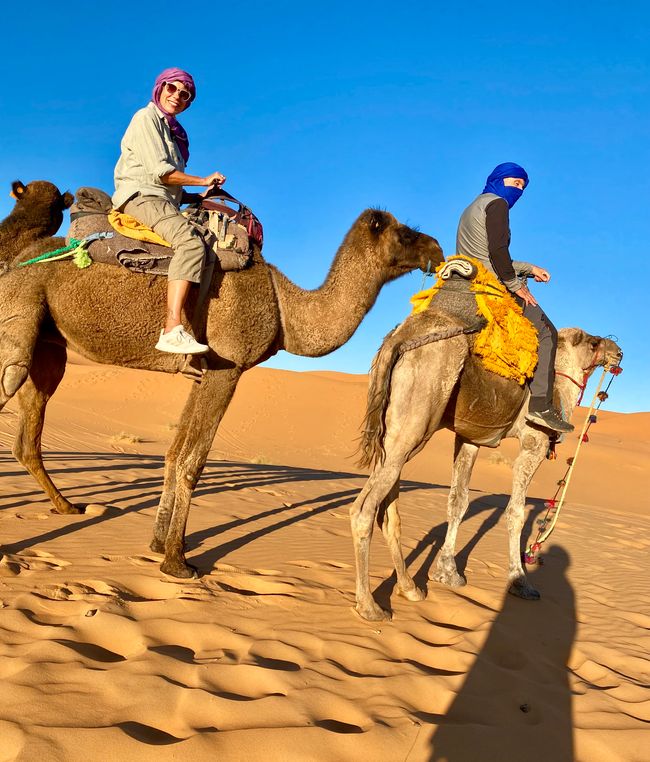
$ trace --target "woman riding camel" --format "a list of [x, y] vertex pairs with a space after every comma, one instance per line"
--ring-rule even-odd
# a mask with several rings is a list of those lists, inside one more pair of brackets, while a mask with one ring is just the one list
[[526, 277], [532, 277], [538, 282], [549, 282], [550, 274], [547, 270], [525, 262], [512, 260], [509, 251], [510, 239], [509, 210], [521, 196], [529, 181], [526, 171], [519, 165], [509, 162], [498, 165], [488, 177], [484, 190], [465, 210], [460, 219], [457, 235], [456, 253], [477, 259], [502, 282], [509, 291], [513, 293], [522, 307], [525, 315], [534, 325], [538, 333], [538, 363], [530, 383], [530, 399], [526, 420], [561, 434], [571, 432], [574, 427], [565, 420], [553, 404], [553, 389], [555, 373], [555, 358], [557, 346], [557, 330], [542, 310], [526, 285]]
[[184, 329], [181, 320], [181, 312], [192, 284], [198, 284], [208, 255], [202, 238], [180, 211], [180, 204], [195, 201], [206, 194], [186, 194], [182, 186], [221, 186], [226, 177], [218, 171], [202, 177], [186, 174], [185, 169], [189, 156], [189, 142], [187, 134], [175, 117], [190, 106], [197, 93], [192, 76], [181, 69], [168, 68], [155, 79], [151, 103], [134, 114], [121, 142], [121, 154], [114, 171], [115, 191], [112, 200], [114, 208], [130, 215], [153, 230], [171, 245], [174, 253], [169, 267], [166, 322], [156, 346], [159, 351], [183, 354], [200, 354], [208, 351], [208, 346], [199, 343]]

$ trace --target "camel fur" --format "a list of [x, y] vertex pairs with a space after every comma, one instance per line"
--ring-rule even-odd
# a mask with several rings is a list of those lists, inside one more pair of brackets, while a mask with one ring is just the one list
[[31, 243], [55, 235], [62, 223], [64, 210], [70, 207], [74, 199], [73, 195], [67, 191], [62, 195], [56, 186], [46, 181], [34, 181], [25, 185], [18, 180], [13, 182], [11, 194], [16, 200], [14, 208], [7, 218], [0, 222], [0, 273], [2, 267], [13, 260]]
[[[399, 223], [389, 212], [370, 209], [362, 213], [345, 236], [323, 285], [312, 292], [300, 289], [255, 251], [252, 266], [240, 272], [214, 273], [208, 298], [203, 331], [210, 350], [206, 357], [208, 367], [200, 382], [193, 384], [174, 439], [166, 455], [163, 490], [157, 512], [151, 549], [165, 555], [161, 568], [166, 573], [181, 578], [194, 575], [183, 553], [185, 529], [191, 500], [219, 424], [229, 404], [242, 373], [283, 349], [298, 355], [314, 357], [329, 353], [347, 341], [374, 303], [382, 285], [414, 269], [438, 265], [443, 255], [436, 240]], [[0, 410], [13, 395], [17, 395], [19, 412], [18, 428], [13, 453], [45, 490], [59, 513], [79, 513], [81, 508], [71, 505], [54, 485], [42, 464], [41, 435], [46, 405], [64, 374], [67, 348], [100, 363], [172, 373], [177, 372], [184, 359], [154, 350], [166, 302], [166, 278], [133, 273], [98, 263], [79, 271], [69, 260], [11, 269], [0, 278]], [[63, 242], [53, 238], [41, 247], [43, 251], [61, 246]], [[187, 304], [187, 320], [192, 322], [194, 300]], [[38, 253], [32, 248], [19, 259]]]
[[[470, 477], [480, 446], [496, 447], [503, 438], [518, 437], [521, 448], [513, 466], [513, 489], [505, 512], [509, 538], [509, 592], [531, 600], [541, 597], [528, 581], [522, 565], [520, 543], [527, 489], [549, 446], [549, 433], [524, 421], [529, 393], [525, 387], [486, 370], [472, 351], [472, 336], [462, 335], [435, 341], [453, 329], [467, 327], [467, 314], [474, 314], [462, 306], [468, 291], [455, 293], [446, 303], [439, 302], [426, 312], [413, 315], [387, 336], [373, 362], [361, 448], [363, 465], [372, 467], [369, 478], [350, 509], [351, 525], [357, 571], [356, 609], [363, 618], [376, 621], [391, 617], [373, 600], [369, 583], [369, 552], [374, 520], [380, 525], [395, 565], [398, 592], [411, 601], [423, 600], [427, 592], [418, 588], [407, 570], [401, 548], [398, 503], [400, 475], [405, 463], [421, 450], [436, 431], [446, 428], [456, 433], [451, 484], [448, 500], [448, 526], [445, 540], [437, 559], [433, 580], [455, 588], [467, 584], [456, 568], [455, 549], [457, 530], [468, 506]], [[554, 388], [555, 402], [568, 418], [576, 406], [583, 377], [599, 366], [617, 366], [623, 354], [612, 340], [590, 335], [578, 328], [560, 329], [555, 368], [571, 378], [557, 375]], [[395, 349], [415, 341], [418, 336], [427, 336], [427, 343], [403, 354]]]

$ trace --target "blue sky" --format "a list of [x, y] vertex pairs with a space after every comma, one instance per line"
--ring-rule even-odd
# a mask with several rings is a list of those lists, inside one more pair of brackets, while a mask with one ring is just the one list
[[[615, 382], [606, 408], [626, 412], [650, 410], [650, 363], [646, 346], [649, 260], [648, 245], [650, 63], [648, 58], [650, 10], [641, 3], [543, 3], [528, 6], [485, 2], [317, 3], [290, 2], [195, 5], [147, 1], [122, 5], [30, 2], [28, 13], [12, 2], [3, 11], [2, 44], [5, 72], [0, 111], [4, 151], [1, 184], [47, 178], [66, 190], [90, 184], [110, 190], [121, 137], [134, 111], [147, 102], [154, 77], [170, 64], [189, 70], [197, 82], [198, 98], [181, 119], [190, 136], [192, 154], [188, 170], [201, 175], [218, 169], [228, 176], [227, 188], [251, 206], [265, 224], [265, 256], [305, 289], [320, 286], [343, 235], [363, 208], [378, 205], [439, 239], [446, 254], [453, 253], [458, 216], [480, 190], [489, 171], [501, 161], [516, 161], [527, 168], [532, 182], [511, 214], [513, 257], [544, 266], [552, 272], [552, 283], [534, 285], [534, 293], [557, 326], [579, 326], [594, 334], [615, 334], [625, 352], [624, 373]], [[317, 360], [279, 354], [269, 365], [297, 370], [330, 369], [365, 373], [384, 335], [409, 313], [408, 297], [421, 286], [421, 274], [412, 274], [386, 287], [351, 341], [335, 353]], [[0, 216], [8, 214], [13, 201], [0, 191]]]

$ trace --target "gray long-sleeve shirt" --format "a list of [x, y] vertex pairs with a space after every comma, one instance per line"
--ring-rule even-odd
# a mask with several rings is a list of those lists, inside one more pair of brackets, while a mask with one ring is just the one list
[[523, 284], [522, 278], [532, 274], [532, 264], [521, 261], [512, 261], [509, 251], [510, 236], [508, 203], [503, 198], [491, 193], [485, 193], [478, 196], [465, 210], [461, 216], [457, 233], [456, 252], [477, 259], [504, 284], [509, 291], [514, 292], [520, 289]]
[[163, 184], [159, 178], [175, 170], [183, 172], [185, 168], [185, 163], [174, 139], [164, 114], [154, 103], [150, 103], [135, 113], [121, 141], [121, 154], [114, 171], [115, 192], [112, 198], [113, 207], [118, 209], [136, 194], [164, 197], [178, 207], [180, 205], [183, 191], [181, 186], [171, 186]]

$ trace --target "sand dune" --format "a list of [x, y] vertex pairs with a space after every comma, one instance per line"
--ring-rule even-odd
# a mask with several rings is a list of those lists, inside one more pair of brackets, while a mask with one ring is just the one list
[[[648, 759], [650, 728], [650, 591], [648, 587], [650, 413], [625, 415], [602, 411], [581, 456], [560, 522], [541, 565], [530, 572], [544, 598], [535, 604], [506, 596], [506, 531], [500, 516], [507, 500], [514, 443], [481, 454], [474, 475], [470, 509], [459, 535], [459, 565], [469, 584], [454, 592], [429, 581], [427, 600], [412, 604], [394, 595], [390, 559], [381, 537], [374, 538], [371, 573], [378, 600], [393, 610], [393, 622], [377, 625], [362, 621], [352, 611], [355, 571], [346, 510], [364, 481], [353, 455], [366, 397], [366, 377], [320, 372], [299, 374], [260, 368], [245, 375], [221, 427], [195, 495], [188, 530], [189, 558], [203, 573], [198, 580], [176, 581], [159, 573], [160, 557], [147, 551], [161, 484], [163, 457], [190, 383], [180, 378], [74, 362], [50, 406], [44, 439], [47, 464], [55, 482], [73, 502], [90, 506], [83, 516], [55, 516], [39, 488], [9, 454], [16, 419], [13, 405], [0, 415], [0, 698], [0, 762], [7, 760], [352, 760], [580, 760], [586, 762], [641, 762]], [[405, 470], [401, 501], [405, 555], [417, 581], [424, 584], [444, 535], [452, 436], [442, 431]], [[529, 492], [528, 537], [578, 440], [574, 434], [538, 473]]]

